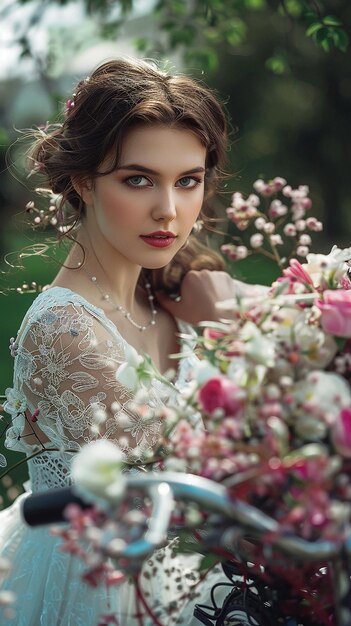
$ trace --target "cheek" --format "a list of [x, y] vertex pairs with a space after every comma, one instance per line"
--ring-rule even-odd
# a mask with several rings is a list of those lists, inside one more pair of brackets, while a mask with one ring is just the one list
[[185, 202], [184, 211], [185, 219], [190, 223], [194, 223], [198, 217], [202, 207], [204, 198], [204, 194], [203, 189], [199, 189], [198, 191], [194, 193], [192, 198]]
[[118, 195], [112, 191], [107, 190], [100, 198], [97, 211], [98, 211], [97, 219], [100, 223], [104, 223], [108, 227], [111, 225], [117, 225], [120, 227], [129, 226], [135, 223], [136, 217], [137, 219], [135, 208], [126, 195], [122, 193], [118, 193]]

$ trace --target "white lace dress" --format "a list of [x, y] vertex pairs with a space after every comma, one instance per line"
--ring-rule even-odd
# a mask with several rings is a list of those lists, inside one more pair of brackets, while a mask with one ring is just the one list
[[[69, 289], [54, 287], [40, 294], [30, 308], [18, 333], [18, 351], [15, 360], [13, 389], [7, 390], [6, 410], [13, 415], [13, 426], [7, 431], [6, 446], [30, 455], [38, 449], [38, 445], [26, 443], [26, 438], [20, 436], [26, 423], [22, 412], [39, 410], [37, 425], [49, 441], [44, 445], [59, 451], [41, 453], [28, 461], [30, 488], [33, 493], [70, 484], [70, 465], [73, 454], [64, 450], [78, 450], [80, 446], [94, 438], [91, 429], [94, 403], [98, 403], [109, 413], [103, 436], [121, 444], [127, 457], [138, 449], [142, 460], [144, 450], [154, 447], [161, 427], [160, 419], [156, 417], [145, 422], [132, 411], [133, 395], [115, 379], [116, 368], [124, 361], [125, 342], [114, 325], [103, 312]], [[139, 626], [132, 585], [127, 582], [118, 587], [94, 589], [80, 580], [83, 565], [79, 559], [59, 550], [60, 539], [51, 535], [47, 526], [34, 529], [25, 526], [20, 516], [21, 495], [12, 506], [0, 513], [0, 556], [7, 556], [12, 564], [12, 571], [2, 582], [1, 588], [13, 590], [17, 597], [15, 618], [5, 622], [10, 626], [97, 626], [101, 614], [115, 613], [120, 626]], [[171, 550], [166, 548], [144, 565], [143, 585], [150, 604], [161, 606], [159, 619], [163, 626], [199, 624], [192, 617], [193, 603], [189, 601], [169, 615], [169, 603], [183, 593], [193, 577], [194, 557], [179, 557], [171, 559]], [[150, 407], [163, 407], [170, 390], [155, 380], [149, 394]], [[195, 357], [187, 357], [180, 361], [177, 386], [184, 385]], [[203, 586], [201, 602], [206, 599], [207, 591]], [[144, 626], [154, 623], [144, 617]], [[190, 330], [184, 327], [180, 322], [180, 330]]]

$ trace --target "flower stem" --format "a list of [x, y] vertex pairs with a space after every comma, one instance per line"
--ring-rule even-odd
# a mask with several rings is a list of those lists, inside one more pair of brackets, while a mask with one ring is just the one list
[[134, 580], [135, 587], [137, 598], [142, 604], [145, 609], [147, 613], [151, 618], [152, 619], [155, 626], [164, 626], [158, 619], [154, 614], [149, 606], [146, 601], [142, 593], [141, 588], [139, 582], [139, 577], [137, 576]]

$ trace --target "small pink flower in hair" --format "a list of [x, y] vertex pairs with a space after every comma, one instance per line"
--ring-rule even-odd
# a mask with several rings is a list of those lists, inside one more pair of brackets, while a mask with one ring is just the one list
[[65, 113], [66, 115], [74, 108], [75, 104], [73, 99], [68, 99], [66, 102], [65, 109]]
[[40, 161], [33, 160], [33, 166], [28, 175], [27, 178], [29, 178], [33, 175], [37, 173], [43, 173], [45, 170], [45, 164], [42, 162], [38, 162]]

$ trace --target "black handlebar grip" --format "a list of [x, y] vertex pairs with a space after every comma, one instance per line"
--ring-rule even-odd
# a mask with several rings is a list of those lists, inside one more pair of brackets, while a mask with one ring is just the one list
[[73, 486], [65, 487], [32, 494], [26, 497], [22, 504], [22, 514], [26, 523], [31, 526], [35, 526], [66, 522], [64, 515], [64, 510], [67, 505], [72, 504], [77, 504], [84, 509], [91, 507], [93, 505], [85, 501], [77, 495]]

